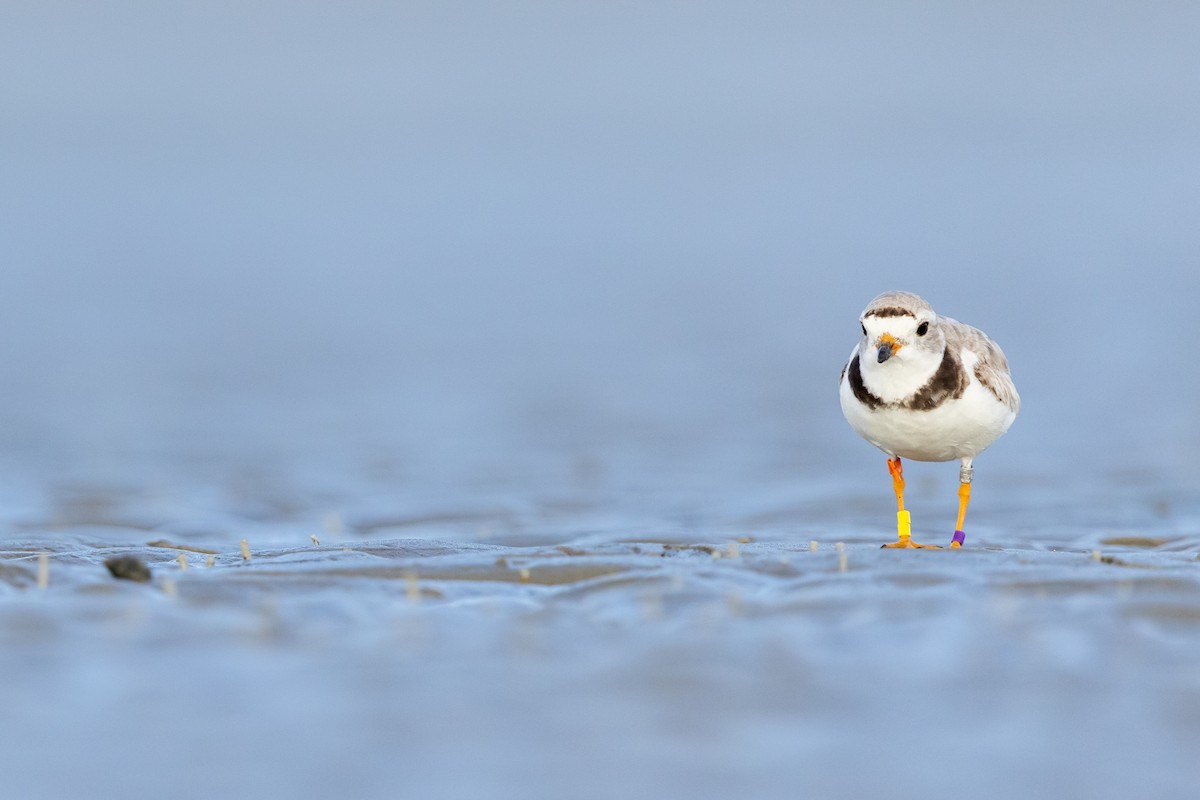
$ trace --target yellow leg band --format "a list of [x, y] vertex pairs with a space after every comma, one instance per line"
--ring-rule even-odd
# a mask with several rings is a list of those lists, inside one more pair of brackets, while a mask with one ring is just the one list
[[911, 538], [911, 520], [909, 511], [905, 510], [897, 511], [898, 536], [900, 540]]

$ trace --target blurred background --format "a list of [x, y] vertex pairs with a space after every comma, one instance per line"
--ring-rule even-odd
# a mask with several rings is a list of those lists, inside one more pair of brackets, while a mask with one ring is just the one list
[[[0, 774], [11, 797], [171, 796], [680, 797], [1193, 797], [1197, 783], [1200, 499], [1194, 474], [1200, 390], [1200, 4], [1180, 2], [264, 2], [74, 3], [0, 2], [0, 709]], [[996, 337], [1007, 353], [1025, 405], [1012, 431], [977, 461], [967, 549], [957, 554], [880, 552], [895, 523], [884, 459], [843, 422], [835, 388], [866, 302], [885, 289], [907, 289]], [[955, 511], [956, 466], [908, 464], [915, 527], [944, 543]], [[112, 554], [143, 557], [156, 574], [149, 586], [111, 579], [102, 562]]]
[[168, 464], [403, 462], [428, 473], [608, 458], [620, 450], [642, 465], [720, 475], [739, 453], [801, 475], [807, 464], [883, 472], [876, 454], [841, 421], [834, 382], [857, 334], [857, 313], [877, 292], [898, 287], [924, 294], [940, 312], [985, 328], [1006, 348], [1025, 404], [1019, 423], [979, 464], [1049, 474], [1081, 467], [1181, 470], [1199, 446], [1195, 317], [1200, 292], [1199, 9], [1191, 3], [1102, 4], [652, 3], [8, 3], [0, 8], [0, 199], [3, 311], [0, 315], [0, 450], [15, 476], [36, 469], [110, 478]]

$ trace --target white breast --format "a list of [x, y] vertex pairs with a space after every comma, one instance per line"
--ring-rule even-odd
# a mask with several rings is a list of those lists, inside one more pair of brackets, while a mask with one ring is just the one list
[[975, 378], [972, 367], [976, 360], [973, 353], [963, 352], [963, 366], [969, 378], [968, 386], [960, 398], [946, 400], [938, 407], [928, 410], [912, 410], [891, 404], [872, 409], [855, 398], [847, 376], [843, 376], [840, 388], [840, 400], [843, 413], [850, 424], [863, 438], [890, 455], [920, 461], [947, 461], [974, 456], [983, 451], [1010, 427], [1016, 415]]

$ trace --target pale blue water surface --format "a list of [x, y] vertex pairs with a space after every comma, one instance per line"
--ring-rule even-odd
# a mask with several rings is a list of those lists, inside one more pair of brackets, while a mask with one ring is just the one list
[[[736, 4], [41, 4], [0, 8], [0, 288], [0, 752], [5, 796], [577, 798], [650, 797], [1193, 797], [1200, 777], [1200, 489], [1196, 310], [1200, 303], [1199, 10], [1190, 4]], [[1007, 350], [1025, 405], [1013, 430], [980, 459], [963, 552], [883, 553], [895, 510], [883, 460], [840, 419], [835, 384], [867, 300], [892, 287], [921, 292], [942, 312], [989, 330]], [[948, 542], [956, 506], [954, 465], [908, 465], [909, 503], [919, 537]], [[155, 571], [150, 585], [113, 580], [102, 563], [116, 554], [139, 554]]]

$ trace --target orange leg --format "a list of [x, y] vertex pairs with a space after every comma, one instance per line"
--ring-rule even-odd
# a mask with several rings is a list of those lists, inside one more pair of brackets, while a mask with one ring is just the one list
[[950, 548], [960, 548], [965, 539], [965, 535], [963, 529], [971, 492], [971, 484], [969, 480], [960, 483], [958, 491], [959, 507], [956, 527]]
[[894, 459], [888, 459], [888, 470], [892, 477], [894, 491], [896, 496], [898, 508], [897, 514], [898, 540], [882, 546], [886, 548], [918, 548], [941, 549], [937, 545], [924, 545], [913, 542], [911, 538], [911, 521], [909, 513], [904, 507], [903, 497], [904, 483], [901, 461], [898, 457]]

